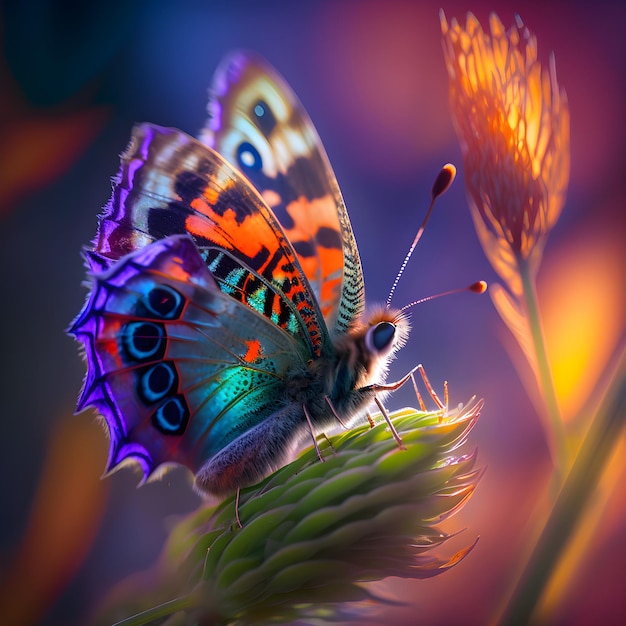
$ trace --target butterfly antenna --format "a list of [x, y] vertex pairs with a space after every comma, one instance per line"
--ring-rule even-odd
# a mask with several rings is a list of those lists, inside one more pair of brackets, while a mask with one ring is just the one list
[[431, 190], [431, 201], [425, 217], [415, 236], [410, 248], [403, 261], [399, 271], [394, 281], [385, 305], [389, 308], [398, 283], [418, 242], [421, 238], [434, 207], [436, 200], [448, 190], [456, 175], [456, 167], [448, 162], [440, 171], [435, 180]]
[[445, 296], [457, 293], [468, 291], [473, 293], [482, 294], [487, 290], [487, 283], [481, 280], [468, 286], [451, 290], [428, 296], [414, 301], [402, 307], [400, 310], [404, 311], [416, 305]]

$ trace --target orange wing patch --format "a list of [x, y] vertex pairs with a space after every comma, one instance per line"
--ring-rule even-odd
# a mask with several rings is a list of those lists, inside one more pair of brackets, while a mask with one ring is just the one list
[[[186, 201], [192, 211], [185, 216], [184, 230], [193, 236], [200, 247], [217, 248], [227, 251], [255, 276], [262, 277], [280, 297], [276, 299], [267, 290], [262, 292], [255, 286], [254, 294], [248, 293], [249, 280], [241, 286], [247, 297], [244, 301], [258, 311], [267, 315], [280, 326], [287, 328], [291, 325], [289, 313], [280, 301], [281, 297], [291, 301], [307, 331], [312, 351], [315, 355], [321, 354], [323, 336], [318, 319], [319, 315], [314, 294], [309, 290], [305, 272], [299, 267], [298, 258], [275, 217], [257, 193], [250, 187], [249, 182], [214, 152], [200, 144], [190, 142], [189, 150], [193, 153], [205, 152], [202, 167], [207, 169], [201, 177], [198, 172], [174, 168], [174, 187], [182, 201]], [[185, 162], [185, 154], [181, 150], [180, 159]], [[181, 188], [185, 193], [184, 197], [179, 193]]]
[[[277, 248], [276, 238], [264, 219], [261, 215], [250, 214], [242, 220], [233, 208], [227, 208], [221, 215], [216, 213], [211, 206], [202, 198], [197, 198], [190, 203], [192, 208], [202, 215], [194, 214], [187, 217], [185, 224], [188, 232], [200, 238], [206, 238], [218, 246], [231, 251], [235, 248], [249, 258], [253, 258], [259, 254], [264, 244], [268, 247]], [[257, 270], [262, 268], [253, 268]]]
[[241, 357], [245, 362], [251, 364], [255, 362], [262, 357], [262, 349], [261, 342], [257, 339], [252, 339], [250, 340], [246, 340], [245, 343], [247, 347], [247, 352]]
[[318, 199], [308, 200], [303, 196], [287, 205], [286, 209], [294, 224], [292, 228], [284, 228], [285, 232], [294, 247], [303, 270], [316, 292], [322, 313], [326, 319], [335, 312], [341, 293], [344, 263], [343, 244], [341, 234], [338, 228], [336, 201], [332, 196], [328, 195]]

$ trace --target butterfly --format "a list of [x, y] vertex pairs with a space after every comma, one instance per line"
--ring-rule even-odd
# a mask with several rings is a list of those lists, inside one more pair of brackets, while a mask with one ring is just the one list
[[85, 251], [91, 289], [86, 303], [68, 331], [83, 344], [88, 369], [76, 410], [94, 406], [104, 418], [110, 437], [109, 472], [131, 461], [139, 464], [145, 478], [154, 477], [171, 464], [185, 464], [194, 474], [197, 489], [219, 497], [256, 483], [284, 464], [302, 441], [340, 423], [350, 424], [378, 396], [394, 386], [384, 384], [390, 360], [407, 339], [410, 325], [405, 312], [381, 305], [364, 312], [364, 282], [358, 248], [333, 170], [312, 122], [286, 81], [263, 58], [248, 52], [235, 52], [226, 57], [217, 69], [209, 94], [208, 119], [197, 140], [179, 130], [146, 123], [136, 126], [113, 182], [112, 196], [102, 212], [92, 247]]

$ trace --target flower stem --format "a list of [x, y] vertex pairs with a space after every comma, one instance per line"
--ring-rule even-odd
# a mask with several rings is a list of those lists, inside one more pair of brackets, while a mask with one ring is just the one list
[[603, 470], [610, 459], [615, 444], [620, 438], [620, 433], [626, 422], [626, 350], [624, 350], [610, 388], [593, 420], [547, 522], [498, 623], [501, 626], [519, 626], [527, 624], [551, 574], [571, 535], [584, 512], [586, 504], [597, 485]]
[[538, 380], [546, 407], [551, 429], [549, 440], [554, 467], [554, 474], [553, 478], [556, 485], [560, 485], [563, 477], [567, 472], [569, 461], [565, 431], [561, 417], [550, 365], [547, 352], [539, 308], [534, 277], [526, 260], [520, 258], [518, 262], [530, 330], [536, 358]]

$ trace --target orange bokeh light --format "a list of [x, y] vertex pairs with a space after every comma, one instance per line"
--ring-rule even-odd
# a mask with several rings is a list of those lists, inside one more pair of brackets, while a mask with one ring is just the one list
[[539, 277], [539, 289], [545, 333], [552, 365], [555, 385], [564, 418], [572, 419], [589, 397], [625, 329], [626, 311], [626, 254], [619, 224], [594, 230], [586, 223], [553, 253], [545, 258]]

